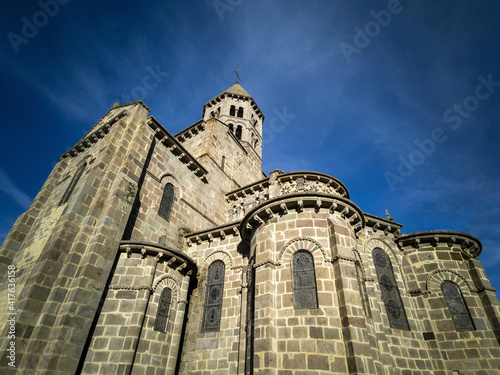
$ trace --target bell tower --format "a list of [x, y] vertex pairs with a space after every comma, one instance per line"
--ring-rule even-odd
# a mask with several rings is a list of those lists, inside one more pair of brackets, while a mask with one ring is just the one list
[[192, 156], [198, 160], [208, 171], [209, 179], [217, 180], [222, 186], [223, 191], [230, 191], [252, 183], [263, 178], [262, 167], [262, 129], [264, 116], [252, 97], [237, 81], [235, 84], [206, 103], [203, 108], [203, 115], [201, 120], [182, 131], [175, 136]]
[[203, 120], [208, 122], [212, 119], [216, 119], [226, 125], [229, 129], [241, 143], [249, 153], [256, 153], [259, 158], [262, 159], [262, 128], [264, 116], [250, 94], [238, 82], [208, 102], [204, 105]]

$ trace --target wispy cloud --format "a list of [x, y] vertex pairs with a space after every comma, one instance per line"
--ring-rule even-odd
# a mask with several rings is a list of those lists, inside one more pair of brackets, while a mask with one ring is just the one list
[[14, 184], [6, 173], [0, 167], [0, 191], [11, 197], [17, 205], [26, 210], [30, 206], [32, 199], [25, 193], [18, 188]]

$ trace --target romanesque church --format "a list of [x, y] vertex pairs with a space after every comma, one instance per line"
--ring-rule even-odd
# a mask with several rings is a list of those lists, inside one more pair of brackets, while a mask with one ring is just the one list
[[[264, 116], [252, 96], [237, 83], [204, 104], [202, 119], [174, 136], [149, 113], [150, 109], [141, 101], [113, 106], [78, 142], [61, 157], [28, 210], [18, 218], [0, 249], [0, 293], [4, 303], [9, 297], [9, 271], [15, 270], [15, 310], [2, 302], [0, 374], [241, 375], [315, 375], [338, 374], [415, 375], [469, 375], [500, 374], [500, 304], [478, 258], [482, 244], [470, 234], [446, 231], [421, 232], [402, 235], [400, 222], [367, 214], [350, 199], [348, 188], [336, 178], [320, 172], [272, 170], [268, 175], [261, 171]], [[10, 359], [12, 326], [15, 330], [15, 368]], [[7, 321], [11, 311], [16, 311], [14, 326]]]

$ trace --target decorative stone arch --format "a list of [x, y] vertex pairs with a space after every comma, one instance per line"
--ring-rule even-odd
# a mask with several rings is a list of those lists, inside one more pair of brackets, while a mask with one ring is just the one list
[[456, 271], [443, 269], [444, 270], [436, 270], [431, 273], [428, 277], [425, 284], [426, 290], [429, 293], [441, 293], [441, 285], [443, 281], [448, 280], [453, 282], [459, 286], [463, 294], [466, 290], [469, 294], [476, 291], [466, 279], [465, 277], [461, 275]]
[[161, 294], [161, 292], [165, 287], [169, 287], [172, 291], [172, 300], [174, 301], [178, 301], [179, 295], [179, 286], [177, 282], [172, 276], [168, 275], [163, 275], [156, 279], [153, 285], [153, 294]]
[[167, 173], [163, 175], [162, 175], [159, 180], [162, 187], [163, 189], [169, 182], [173, 185], [175, 193], [175, 197], [179, 199], [182, 197], [182, 191], [180, 182], [171, 174], [167, 174]]
[[[171, 331], [172, 324], [174, 324], [174, 319], [177, 309], [177, 305], [180, 301], [179, 300], [179, 285], [172, 276], [168, 275], [164, 275], [155, 280], [153, 290], [153, 296], [152, 300], [156, 303], [156, 310], [154, 314], [154, 330], [160, 332], [167, 333]], [[168, 314], [163, 316], [163, 318], [160, 318], [159, 312], [162, 294], [165, 288], [169, 288], [171, 292], [171, 296], [169, 309]], [[162, 319], [160, 325], [163, 328], [157, 329], [158, 319]]]
[[206, 275], [207, 271], [208, 273], [208, 268], [214, 261], [219, 260], [223, 261], [226, 266], [226, 269], [234, 269], [233, 264], [234, 264], [233, 260], [231, 256], [227, 251], [221, 250], [215, 250], [212, 252], [205, 258], [204, 263], [202, 269], [202, 273]]
[[396, 261], [398, 266], [402, 265], [401, 264], [401, 252], [397, 246], [390, 243], [386, 239], [380, 238], [372, 237], [365, 242], [363, 251], [365, 254], [370, 255], [374, 248], [378, 247], [381, 248], [387, 252], [391, 258], [391, 261]]
[[[292, 257], [297, 251], [301, 250], [305, 250], [310, 252], [313, 256], [317, 264], [321, 263], [321, 259], [324, 262], [328, 262], [329, 260], [326, 255], [324, 250], [319, 242], [311, 238], [305, 237], [300, 237], [291, 240], [283, 247], [278, 255], [277, 264], [280, 265], [284, 262], [291, 262]], [[318, 254], [322, 253], [322, 257]]]

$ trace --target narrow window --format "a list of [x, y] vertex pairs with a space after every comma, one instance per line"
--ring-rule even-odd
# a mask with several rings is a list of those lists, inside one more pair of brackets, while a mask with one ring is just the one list
[[222, 170], [224, 170], [225, 166], [225, 156], [222, 156], [221, 167]]
[[158, 214], [168, 222], [171, 214], [173, 203], [175, 195], [175, 191], [174, 187], [171, 183], [167, 183], [165, 187], [159, 209]]
[[236, 110], [234, 105], [233, 104], [230, 108], [230, 116], [235, 116]]
[[294, 305], [296, 309], [311, 309], [318, 308], [317, 297], [317, 291], [315, 274], [314, 261], [312, 254], [306, 251], [298, 251], [293, 257], [293, 279], [294, 301]]
[[231, 132], [234, 132], [234, 125], [233, 124], [229, 124], [228, 126]]
[[235, 134], [237, 139], [241, 140], [242, 136], [242, 126], [240, 125], [238, 125], [236, 129], [236, 133]]
[[239, 107], [237, 115], [237, 117], [243, 118], [243, 107]]
[[207, 285], [202, 326], [202, 332], [210, 332], [219, 331], [220, 327], [221, 314], [223, 297], [225, 270], [225, 266], [224, 262], [217, 260], [212, 263], [208, 268]]
[[154, 330], [165, 333], [167, 332], [167, 326], [169, 313], [171, 304], [172, 292], [170, 288], [164, 288], [161, 294], [159, 303], [158, 304], [158, 308], [157, 315], [155, 323]]
[[471, 331], [475, 329], [468, 309], [459, 286], [455, 283], [446, 279], [441, 285], [441, 289], [444, 297], [447, 303], [448, 307], [457, 331]]
[[59, 204], [59, 206], [63, 205], [64, 204], [68, 201], [74, 190], [86, 167], [88, 163], [84, 163], [79, 167], [75, 173], [62, 198]]
[[407, 320], [404, 308], [396, 282], [391, 262], [388, 255], [381, 248], [375, 248], [372, 253], [382, 297], [386, 310], [390, 325], [393, 328], [404, 330], [410, 330]]

